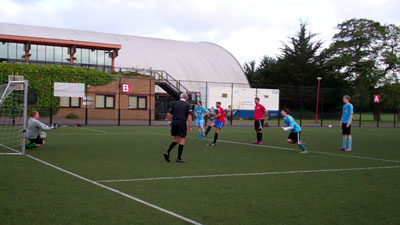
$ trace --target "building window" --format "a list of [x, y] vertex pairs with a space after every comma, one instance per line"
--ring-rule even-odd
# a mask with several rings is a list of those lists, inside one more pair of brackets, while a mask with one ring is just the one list
[[15, 60], [17, 57], [17, 47], [16, 43], [9, 43], [8, 54], [8, 58], [11, 59]]
[[62, 47], [55, 46], [54, 49], [54, 61], [57, 63], [61, 63], [63, 62], [62, 51]]
[[4, 42], [0, 42], [0, 62], [5, 61], [7, 60], [8, 56], [8, 43]]
[[129, 96], [128, 108], [130, 109], [145, 110], [147, 109], [147, 97], [143, 96]]
[[80, 108], [80, 98], [78, 97], [60, 97], [60, 106], [63, 107], [76, 108]]
[[18, 43], [17, 46], [17, 61], [24, 62], [25, 62], [25, 48], [24, 44]]
[[31, 48], [29, 52], [30, 55], [29, 60], [32, 61], [37, 61], [37, 52], [38, 52], [37, 50], [38, 46], [36, 45], [31, 45]]
[[42, 63], [43, 62], [45, 62], [46, 56], [45, 46], [41, 45], [38, 45], [37, 54], [37, 60]]
[[89, 51], [91, 50], [87, 49], [82, 49], [82, 64], [86, 65], [89, 64]]
[[89, 57], [90, 63], [88, 64], [95, 65], [97, 64], [97, 51], [93, 49], [91, 50], [90, 51], [90, 55]]
[[63, 64], [70, 64], [69, 48], [67, 47], [62, 47], [62, 58]]
[[114, 109], [115, 97], [114, 95], [96, 95], [96, 108], [103, 108], [110, 109]]
[[75, 61], [74, 59], [74, 64], [79, 65], [81, 65], [82, 61], [82, 49], [80, 48], [76, 48], [76, 53], [74, 55]]
[[54, 62], [54, 46], [46, 46], [46, 63], [51, 64], [55, 63]]

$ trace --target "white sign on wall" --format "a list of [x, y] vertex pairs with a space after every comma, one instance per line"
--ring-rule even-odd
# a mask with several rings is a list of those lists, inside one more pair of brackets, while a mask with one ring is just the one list
[[54, 96], [63, 97], [85, 97], [85, 84], [81, 83], [65, 83], [55, 82], [54, 85]]

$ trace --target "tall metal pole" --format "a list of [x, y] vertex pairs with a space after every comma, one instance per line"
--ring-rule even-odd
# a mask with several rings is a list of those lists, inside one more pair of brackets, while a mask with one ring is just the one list
[[88, 96], [87, 92], [88, 94], [87, 88], [88, 90], [88, 77], [86, 74], [86, 76], [85, 83], [86, 81], [85, 88], [85, 100], [84, 98], [85, 102], [84, 100], [85, 104], [85, 126], [89, 125], [88, 124]]
[[230, 112], [231, 116], [231, 120], [230, 118], [231, 122], [230, 120], [231, 126], [233, 126], [233, 91], [234, 85], [232, 82], [231, 91], [231, 106], [230, 110], [231, 110]]
[[27, 108], [28, 103], [27, 98], [28, 100], [28, 90], [29, 92], [28, 85], [28, 80], [25, 80], [24, 83], [24, 95], [23, 118], [23, 126], [22, 143], [22, 154], [25, 154], [26, 148], [25, 143], [26, 145], [26, 136], [27, 118], [27, 114], [28, 106]]
[[51, 87], [50, 100], [50, 124], [53, 124], [53, 103], [54, 87], [54, 83], [53, 76], [51, 73], [51, 85], [50, 89]]
[[120, 126], [121, 116], [121, 102], [120, 100], [121, 96], [120, 91], [121, 93], [121, 76], [119, 79], [118, 98], [118, 126]]
[[152, 100], [151, 102], [152, 96], [152, 78], [150, 78], [149, 81], [150, 81], [149, 94], [149, 119], [148, 123], [149, 121], [149, 126], [152, 126]]
[[317, 77], [318, 82], [317, 93], [316, 108], [315, 122], [316, 124], [318, 120], [318, 116], [319, 100], [320, 86], [320, 82], [322, 78], [321, 77]]

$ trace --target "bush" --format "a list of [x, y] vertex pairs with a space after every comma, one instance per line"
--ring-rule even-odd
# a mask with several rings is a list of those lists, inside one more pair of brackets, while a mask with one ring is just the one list
[[65, 118], [66, 119], [78, 119], [78, 116], [77, 115], [73, 113], [70, 113], [66, 115]]
[[53, 82], [87, 83], [88, 85], [97, 86], [109, 84], [116, 78], [110, 73], [102, 72], [102, 71], [83, 68], [77, 68], [68, 66], [50, 65], [41, 65], [19, 64], [0, 63], [0, 84], [4, 84], [8, 82], [8, 75], [20, 75], [25, 77], [23, 78], [29, 81], [29, 89], [34, 90], [37, 94], [37, 104], [31, 108], [44, 115], [49, 115], [49, 106], [53, 105], [53, 114], [57, 114], [59, 107], [59, 97], [51, 97], [52, 93], [52, 86]]

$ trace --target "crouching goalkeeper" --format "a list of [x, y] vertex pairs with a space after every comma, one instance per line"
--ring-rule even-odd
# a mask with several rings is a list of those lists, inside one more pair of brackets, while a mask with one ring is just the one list
[[30, 149], [42, 146], [45, 143], [44, 140], [46, 137], [46, 133], [41, 130], [45, 130], [46, 131], [54, 129], [53, 127], [50, 127], [39, 121], [39, 113], [36, 111], [31, 111], [30, 115], [31, 117], [28, 122], [26, 132], [27, 139], [31, 142], [26, 145], [26, 149]]

